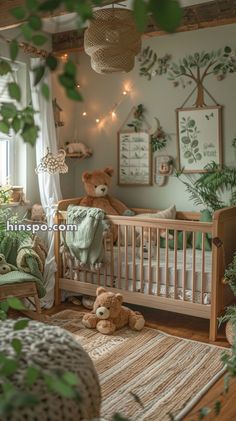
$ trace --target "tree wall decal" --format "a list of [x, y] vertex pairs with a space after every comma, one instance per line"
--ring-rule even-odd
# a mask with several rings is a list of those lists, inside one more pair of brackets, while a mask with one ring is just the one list
[[225, 46], [224, 50], [220, 49], [216, 51], [196, 53], [192, 55], [187, 55], [177, 63], [172, 63], [169, 69], [168, 75], [168, 79], [173, 81], [174, 86], [178, 86], [180, 81], [185, 88], [185, 81], [190, 81], [187, 83], [195, 83], [195, 87], [194, 90], [197, 89], [197, 95], [195, 105], [197, 107], [201, 107], [205, 106], [204, 91], [204, 82], [207, 77], [214, 74], [220, 82], [222, 80], [226, 77], [227, 73], [232, 73], [236, 71], [236, 55], [229, 46]]

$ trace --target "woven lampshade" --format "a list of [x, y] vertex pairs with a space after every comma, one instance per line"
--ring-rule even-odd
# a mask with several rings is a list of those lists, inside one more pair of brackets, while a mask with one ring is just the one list
[[107, 73], [120, 72], [124, 71], [127, 72], [131, 71], [134, 65], [135, 56], [140, 52], [141, 46], [141, 36], [136, 27], [133, 17], [132, 11], [118, 8], [100, 9], [94, 13], [94, 18], [85, 32], [84, 37], [84, 47], [85, 51], [91, 58], [91, 66], [96, 72], [102, 74]]

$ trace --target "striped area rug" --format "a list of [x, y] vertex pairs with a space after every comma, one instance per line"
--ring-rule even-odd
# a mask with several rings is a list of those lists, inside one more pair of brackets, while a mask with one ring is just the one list
[[117, 412], [133, 421], [161, 421], [170, 420], [170, 414], [178, 421], [184, 416], [210, 387], [224, 372], [221, 361], [222, 348], [169, 335], [154, 329], [145, 327], [141, 332], [136, 332], [126, 328], [121, 329], [111, 336], [102, 335], [94, 330], [84, 328], [81, 322], [83, 313], [70, 310], [65, 310], [51, 317], [49, 323], [62, 327], [73, 333], [92, 359], [99, 375], [102, 392], [102, 420], [111, 420], [113, 414]]

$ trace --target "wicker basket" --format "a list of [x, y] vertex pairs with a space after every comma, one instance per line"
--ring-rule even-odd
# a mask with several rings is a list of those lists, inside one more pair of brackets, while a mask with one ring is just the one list
[[231, 321], [229, 321], [226, 323], [225, 334], [226, 332], [226, 337], [228, 341], [231, 344], [229, 345], [233, 345], [233, 342], [235, 333], [233, 331], [233, 326]]
[[141, 36], [136, 27], [133, 17], [132, 11], [116, 8], [109, 8], [96, 11], [94, 17], [84, 35], [84, 47], [85, 51], [91, 58], [91, 67], [98, 73], [106, 73], [119, 72], [123, 71], [127, 72], [131, 71], [134, 65], [135, 56], [140, 52], [141, 46]]

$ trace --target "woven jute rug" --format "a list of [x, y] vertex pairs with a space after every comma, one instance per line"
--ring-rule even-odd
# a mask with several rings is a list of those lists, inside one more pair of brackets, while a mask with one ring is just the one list
[[66, 329], [74, 334], [76, 338], [89, 354], [93, 361], [100, 378], [102, 393], [102, 420], [111, 420], [113, 414], [117, 412], [124, 416], [128, 417], [133, 421], [161, 421], [170, 420], [170, 414], [177, 420], [181, 420], [216, 380], [223, 374], [224, 370], [221, 361], [222, 348], [194, 341], [172, 336], [151, 328], [146, 327], [140, 332], [133, 331], [128, 328], [121, 329], [111, 336], [102, 335], [94, 330], [86, 329], [81, 322], [83, 313], [70, 310], [65, 310], [49, 318], [49, 323]]

